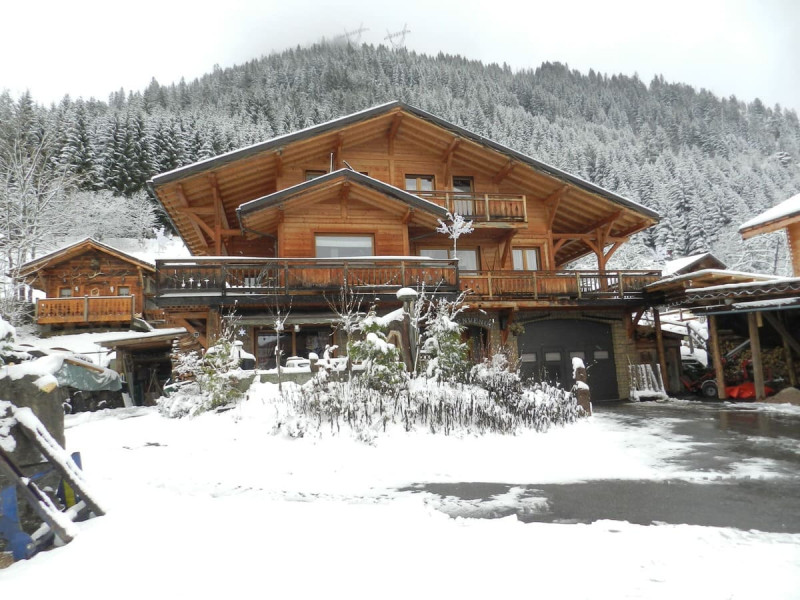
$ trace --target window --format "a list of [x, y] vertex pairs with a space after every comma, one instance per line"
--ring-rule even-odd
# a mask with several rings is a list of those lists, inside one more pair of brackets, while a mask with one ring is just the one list
[[59, 297], [62, 298], [67, 298], [72, 297], [72, 288], [70, 287], [63, 287], [59, 288]]
[[308, 181], [312, 180], [316, 178], [327, 174], [327, 171], [317, 170], [305, 170], [305, 180]]
[[474, 182], [472, 177], [464, 176], [453, 176], [453, 190], [464, 194], [464, 197], [460, 197], [457, 193], [455, 196], [455, 212], [463, 216], [467, 216], [476, 214], [475, 207], [475, 199], [472, 197], [474, 192]]
[[[459, 269], [469, 271], [479, 271], [478, 250], [474, 248], [468, 248], [466, 249], [458, 249], [456, 253], [455, 257], [459, 259]], [[435, 259], [442, 259], [453, 258], [453, 251], [442, 248], [424, 248], [419, 250], [418, 255]]]
[[122, 296], [129, 296], [130, 294], [130, 287], [128, 286], [118, 286], [117, 291], [117, 295]]
[[370, 235], [316, 235], [315, 240], [316, 252], [316, 256], [322, 258], [373, 256], [373, 237]]
[[433, 191], [435, 180], [433, 175], [412, 175], [405, 175], [405, 186], [406, 190], [415, 191]]
[[539, 270], [539, 248], [512, 248], [513, 270]]

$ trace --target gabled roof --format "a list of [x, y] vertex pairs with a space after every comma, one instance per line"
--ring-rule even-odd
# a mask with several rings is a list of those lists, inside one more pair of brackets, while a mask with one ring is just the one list
[[343, 183], [351, 184], [355, 187], [371, 190], [406, 205], [413, 210], [419, 210], [429, 214], [434, 218], [434, 224], [436, 218], [444, 219], [447, 215], [447, 210], [441, 206], [410, 193], [348, 168], [344, 168], [312, 179], [243, 204], [236, 210], [239, 221], [243, 228], [257, 229], [249, 223], [255, 215], [268, 209], [280, 206], [295, 199], [306, 196], [317, 190], [340, 188]]
[[784, 201], [751, 219], [740, 226], [739, 231], [743, 239], [747, 239], [756, 235], [776, 231], [794, 223], [800, 222], [800, 193]]
[[320, 124], [214, 157], [155, 176], [148, 182], [151, 186], [159, 186], [198, 173], [212, 170], [217, 167], [260, 153], [287, 145], [293, 142], [308, 138], [399, 109], [437, 125], [454, 133], [461, 137], [490, 148], [575, 186], [599, 195], [655, 219], [660, 218], [657, 212], [576, 176], [561, 170], [445, 120], [425, 111], [400, 101], [393, 101]]
[[672, 260], [667, 262], [662, 270], [662, 277], [669, 277], [706, 269], [712, 269], [723, 270], [728, 267], [712, 254], [708, 252]]
[[150, 272], [155, 272], [155, 266], [148, 263], [90, 237], [88, 237], [53, 251], [39, 258], [30, 261], [22, 265], [20, 269], [20, 277], [27, 277], [46, 267], [63, 262], [90, 250], [97, 250], [134, 265]]
[[[214, 228], [235, 243], [237, 233], [234, 229], [237, 208], [243, 203], [270, 195], [276, 191], [284, 166], [327, 159], [331, 152], [337, 153], [337, 161], [351, 149], [380, 138], [392, 139], [395, 135], [405, 143], [419, 146], [432, 155], [447, 156], [466, 169], [480, 171], [497, 185], [508, 180], [509, 186], [526, 190], [527, 196], [546, 203], [553, 232], [560, 236], [557, 263], [562, 264], [592, 251], [585, 239], [590, 232], [603, 228], [610, 243], [621, 240], [654, 224], [659, 218], [656, 212], [603, 188], [402, 102], [391, 102], [215, 157], [153, 177], [149, 184], [192, 253], [198, 255], [213, 253], [210, 232]], [[578, 234], [566, 240], [566, 234]]]

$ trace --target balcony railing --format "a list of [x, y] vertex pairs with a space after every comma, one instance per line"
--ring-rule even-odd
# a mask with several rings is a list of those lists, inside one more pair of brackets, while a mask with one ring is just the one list
[[572, 270], [567, 271], [465, 271], [460, 273], [460, 282], [462, 289], [470, 290], [471, 294], [479, 297], [491, 299], [577, 299], [623, 299], [642, 298], [644, 286], [658, 280], [661, 275], [659, 271], [606, 271]]
[[415, 195], [435, 203], [445, 208], [452, 213], [458, 213], [467, 219], [477, 222], [527, 222], [527, 212], [526, 199], [524, 195], [466, 193], [442, 190], [434, 190], [432, 191], [412, 191]]
[[475, 299], [508, 300], [522, 299], [545, 300], [567, 299], [582, 300], [623, 300], [643, 297], [643, 287], [661, 278], [659, 271], [459, 271], [455, 260], [402, 257], [331, 259], [318, 258], [296, 259], [255, 258], [241, 259], [200, 258], [156, 261], [157, 298], [172, 298], [174, 303], [192, 303], [203, 297], [230, 297], [260, 295], [272, 296], [307, 295], [338, 292], [345, 283], [357, 292], [375, 294], [393, 294], [401, 287], [418, 287], [424, 284], [428, 290], [449, 293], [465, 290]]
[[339, 291], [345, 282], [354, 290], [365, 293], [395, 293], [398, 288], [424, 286], [443, 292], [453, 292], [458, 290], [457, 260], [451, 260], [405, 257], [401, 258], [379, 258], [328, 259], [324, 258], [294, 259], [255, 258], [243, 259], [210, 259], [156, 260], [157, 297], [230, 296], [260, 294], [273, 295], [310, 294]]
[[129, 322], [135, 315], [135, 296], [85, 296], [84, 297], [62, 298], [47, 298], [37, 300], [36, 311], [38, 324], [92, 323]]

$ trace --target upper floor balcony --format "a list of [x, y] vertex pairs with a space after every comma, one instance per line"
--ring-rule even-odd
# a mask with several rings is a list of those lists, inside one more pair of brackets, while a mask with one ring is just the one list
[[433, 190], [431, 191], [411, 191], [416, 195], [443, 207], [453, 214], [457, 213], [476, 223], [528, 223], [526, 195], [486, 193], [460, 192], [449, 190]]
[[365, 257], [359, 258], [200, 258], [156, 261], [156, 299], [161, 306], [193, 305], [202, 304], [225, 298], [251, 304], [275, 302], [275, 297], [289, 297], [325, 303], [325, 297], [334, 298], [344, 286], [362, 294], [392, 296], [401, 287], [419, 288], [424, 285], [429, 292], [451, 294], [466, 291], [470, 299], [493, 301], [621, 301], [643, 299], [644, 287], [660, 278], [660, 271], [459, 271], [457, 260], [435, 259], [412, 257]]

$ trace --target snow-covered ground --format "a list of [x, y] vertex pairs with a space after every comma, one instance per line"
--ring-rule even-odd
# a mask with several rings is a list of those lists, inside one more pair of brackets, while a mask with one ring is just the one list
[[[524, 597], [595, 598], [797, 598], [800, 594], [800, 535], [681, 525], [635, 525], [615, 520], [581, 524], [522, 523], [514, 517], [495, 519], [451, 518], [441, 511], [441, 497], [399, 490], [409, 485], [430, 482], [499, 482], [518, 485], [612, 479], [654, 479], [723, 480], [732, 473], [690, 472], [673, 459], [691, 449], [672, 434], [665, 419], [652, 419], [635, 428], [608, 412], [543, 434], [444, 437], [392, 430], [371, 445], [327, 433], [296, 439], [274, 434], [276, 410], [269, 400], [276, 386], [257, 383], [245, 401], [229, 412], [179, 420], [164, 419], [154, 409], [135, 408], [67, 416], [68, 448], [81, 451], [87, 478], [109, 514], [80, 524], [80, 534], [72, 543], [0, 571], [2, 597], [30, 592], [33, 582], [48, 582], [66, 598], [163, 598], [176, 593], [191, 598], [254, 597], [430, 598]], [[525, 501], [529, 510], [538, 510], [541, 499], [519, 497], [513, 490], [490, 500], [498, 506]]]

